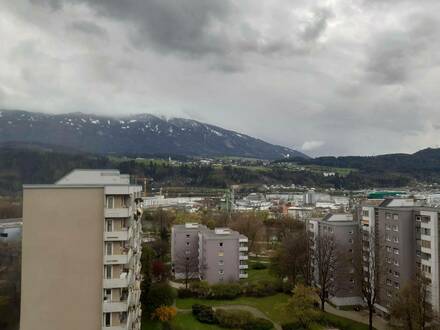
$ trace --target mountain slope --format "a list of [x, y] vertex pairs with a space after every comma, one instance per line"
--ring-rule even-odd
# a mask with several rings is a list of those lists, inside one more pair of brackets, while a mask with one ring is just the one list
[[227, 156], [250, 157], [264, 159], [274, 159], [286, 157], [308, 157], [303, 154], [289, 148], [271, 144], [255, 138], [218, 127], [192, 120], [178, 118], [166, 119], [148, 114], [135, 115], [123, 117], [109, 117], [79, 113], [74, 113], [57, 115], [22, 111], [0, 111], [0, 143], [9, 141], [54, 144], [86, 151], [107, 154], [111, 153], [124, 154], [169, 154], [199, 156]]

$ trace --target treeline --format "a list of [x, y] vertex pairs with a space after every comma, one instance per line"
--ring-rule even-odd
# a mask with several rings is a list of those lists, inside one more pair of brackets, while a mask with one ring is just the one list
[[89, 154], [54, 151], [39, 149], [4, 147], [0, 149], [0, 195], [20, 195], [22, 188], [22, 184], [43, 183], [53, 183], [71, 170], [77, 168], [115, 168], [120, 169], [122, 173], [153, 178], [155, 186], [173, 186], [225, 188], [233, 184], [278, 184], [289, 185], [293, 184], [312, 187], [344, 189], [357, 189], [377, 187], [400, 187], [409, 185], [416, 181], [429, 182], [435, 182], [440, 179], [440, 159], [438, 164], [434, 161], [421, 161], [420, 169], [416, 169], [418, 163], [412, 164], [412, 171], [409, 166], [398, 170], [387, 163], [378, 163], [374, 166], [362, 167], [358, 161], [352, 162], [342, 157], [333, 159], [327, 158], [320, 158], [313, 160], [303, 160], [304, 163], [314, 163], [325, 166], [349, 167], [354, 168], [358, 165], [359, 169], [345, 176], [337, 175], [325, 178], [322, 174], [310, 171], [297, 171], [279, 166], [268, 167], [257, 169], [251, 167], [219, 166], [208, 166], [189, 163], [178, 165], [174, 165], [163, 162], [126, 160], [116, 161], [108, 157]]
[[[391, 154], [367, 157], [359, 156], [335, 157], [320, 157], [313, 159], [302, 159], [300, 158], [289, 160], [302, 165], [316, 165], [329, 167], [350, 168], [358, 170], [357, 173], [354, 173], [346, 178], [352, 186], [365, 186], [364, 179], [381, 184], [384, 186], [392, 186], [405, 185], [414, 180], [431, 183], [440, 181], [440, 149], [434, 149], [428, 148], [412, 154]], [[277, 162], [284, 162], [287, 160], [281, 160]]]

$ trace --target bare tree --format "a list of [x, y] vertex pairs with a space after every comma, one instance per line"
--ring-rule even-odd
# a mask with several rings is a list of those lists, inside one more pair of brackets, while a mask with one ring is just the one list
[[264, 225], [262, 220], [262, 216], [257, 212], [247, 212], [245, 213], [234, 213], [232, 220], [230, 224], [231, 229], [235, 230], [244, 235], [248, 237], [248, 247], [250, 252], [258, 253], [258, 246], [257, 242], [262, 236], [264, 229]]
[[317, 276], [317, 285], [319, 289], [319, 296], [321, 303], [321, 310], [324, 310], [324, 305], [330, 291], [333, 286], [333, 273], [336, 267], [336, 244], [334, 240], [333, 236], [328, 233], [322, 233], [316, 237], [315, 242], [314, 264], [316, 268]]
[[174, 258], [173, 267], [173, 272], [176, 279], [183, 279], [185, 282], [185, 288], [188, 288], [188, 283], [190, 279], [198, 278], [200, 274], [199, 264], [199, 260], [197, 255], [189, 253], [183, 250], [178, 252]]
[[300, 230], [302, 231], [291, 233], [284, 238], [275, 256], [272, 260], [272, 268], [280, 277], [287, 277], [294, 287], [297, 281], [297, 278], [300, 274], [304, 279], [307, 285], [310, 281], [309, 271], [310, 262], [309, 255], [310, 253], [308, 241], [309, 239], [306, 230]]
[[428, 287], [429, 283], [427, 278], [420, 274], [417, 277], [407, 283], [400, 291], [393, 303], [391, 309], [391, 324], [392, 328], [414, 330], [422, 330], [426, 329], [428, 323], [431, 322], [433, 317], [432, 312], [432, 307], [429, 301], [429, 291]]
[[367, 306], [369, 315], [369, 329], [373, 330], [373, 316], [375, 309], [375, 305], [378, 294], [379, 286], [379, 270], [380, 266], [379, 262], [382, 258], [378, 255], [380, 251], [376, 250], [376, 235], [373, 229], [367, 233], [363, 231], [361, 239], [357, 240], [358, 243], [355, 250], [356, 252], [356, 258], [358, 261], [355, 266], [358, 278], [361, 282], [360, 288], [362, 297]]

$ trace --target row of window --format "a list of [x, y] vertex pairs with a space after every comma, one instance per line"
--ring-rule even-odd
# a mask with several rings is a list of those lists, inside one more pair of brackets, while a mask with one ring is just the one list
[[391, 248], [390, 246], [386, 246], [386, 251], [389, 253], [393, 252], [395, 255], [399, 255], [399, 249], [397, 248]]
[[394, 236], [391, 238], [392, 237], [388, 234], [385, 235], [385, 240], [391, 242], [391, 239], [394, 243], [398, 243], [399, 241], [399, 240], [398, 236]]
[[400, 288], [400, 284], [397, 282], [392, 283], [394, 282], [390, 279], [386, 279], [386, 282], [387, 286], [393, 286], [393, 284], [395, 288], [398, 289]]
[[385, 228], [386, 230], [390, 230], [392, 229], [394, 231], [398, 232], [399, 228], [398, 224], [394, 224], [392, 225], [388, 223], [385, 224]]

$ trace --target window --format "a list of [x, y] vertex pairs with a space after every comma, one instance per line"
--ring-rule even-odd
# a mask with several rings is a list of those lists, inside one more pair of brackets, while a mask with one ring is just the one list
[[190, 234], [186, 234], [186, 238], [190, 238]]
[[399, 290], [400, 286], [398, 282], [394, 282], [394, 286], [397, 290], [398, 288]]
[[421, 231], [422, 234], [428, 236], [432, 235], [431, 234], [431, 230], [428, 228], [422, 228]]
[[422, 240], [421, 242], [421, 246], [424, 248], [431, 248], [431, 242], [426, 240]]
[[114, 208], [114, 197], [112, 196], [107, 196], [106, 199], [106, 207], [109, 208]]
[[391, 258], [387, 257], [386, 258], [386, 262], [390, 264], [391, 262]]
[[104, 289], [104, 301], [111, 301], [112, 291], [111, 289]]
[[106, 265], [105, 268], [105, 278], [107, 279], [111, 279], [112, 277], [112, 266], [110, 265]]
[[350, 230], [349, 233], [351, 235], [355, 232], [352, 230]]
[[1, 234], [0, 232], [0, 237], [8, 238], [6, 237], [8, 237], [8, 233], [6, 233], [2, 232]]
[[223, 247], [223, 242], [220, 242], [219, 245], [221, 247]]
[[386, 213], [385, 216], [387, 220], [391, 220], [392, 215], [390, 214], [392, 213]]
[[219, 263], [217, 263], [221, 266], [224, 265], [224, 261], [223, 260], [219, 260]]
[[189, 246], [190, 244], [190, 242], [186, 242], [186, 245]]
[[398, 214], [393, 214], [393, 220], [398, 220], [399, 218]]
[[106, 327], [110, 327], [111, 325], [111, 313], [105, 313], [104, 316], [104, 322]]
[[386, 242], [387, 241], [391, 241], [391, 238], [389, 234], [386, 234], [385, 237]]
[[111, 232], [113, 231], [112, 228], [113, 226], [112, 225], [113, 221], [111, 220], [106, 220], [106, 228], [107, 232]]
[[189, 255], [190, 254], [190, 250], [186, 250], [185, 253], [187, 255]]
[[390, 253], [391, 253], [391, 247], [390, 246], [386, 246], [386, 251]]
[[400, 273], [396, 271], [395, 270], [394, 275], [395, 277], [399, 278], [400, 277]]
[[219, 272], [220, 275], [223, 275], [224, 274], [224, 270], [222, 269], [220, 269]]
[[224, 256], [224, 252], [219, 252], [218, 255], [219, 257], [223, 257]]
[[391, 286], [392, 286], [392, 281], [390, 279], [386, 279], [386, 285]]
[[422, 263], [422, 271], [430, 274], [431, 272], [431, 267], [427, 265], [423, 265]]
[[393, 231], [396, 231], [397, 232], [399, 227], [398, 226], [397, 224], [396, 224], [392, 226]]
[[394, 247], [393, 252], [395, 255], [399, 255], [399, 249], [395, 248]]
[[351, 238], [347, 241], [351, 244], [353, 244], [353, 242], [354, 242], [352, 238]]
[[399, 266], [399, 262], [396, 258], [393, 262], [395, 266]]
[[400, 242], [399, 241], [399, 238], [396, 236], [393, 237], [393, 242], [396, 243]]
[[369, 210], [363, 210], [362, 213], [364, 217], [369, 217]]
[[391, 225], [388, 223], [385, 224], [385, 229], [387, 230], [391, 230]]
[[112, 255], [113, 247], [112, 243], [110, 242], [106, 242], [106, 255]]

